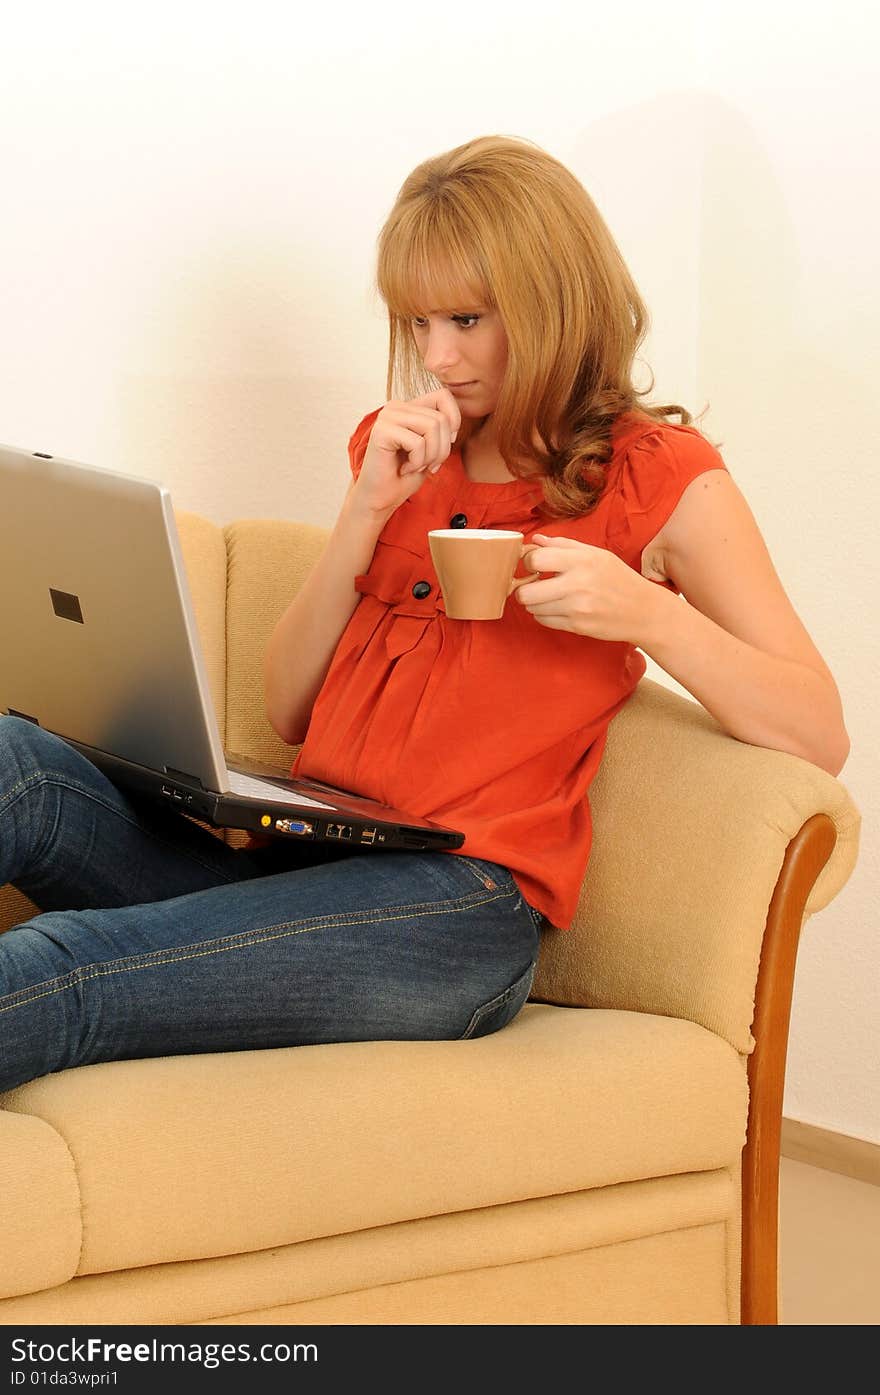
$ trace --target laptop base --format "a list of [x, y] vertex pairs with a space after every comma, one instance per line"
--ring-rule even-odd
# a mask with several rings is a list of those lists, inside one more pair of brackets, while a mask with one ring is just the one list
[[[351, 847], [435, 851], [453, 850], [464, 844], [464, 834], [437, 826], [407, 824], [405, 816], [385, 806], [375, 805], [375, 815], [370, 817], [370, 800], [359, 800], [361, 811], [296, 807], [291, 804], [206, 790], [198, 781], [182, 772], [168, 772], [161, 778], [152, 770], [64, 737], [69, 744], [105, 774], [117, 786], [160, 803], [170, 805], [185, 814], [219, 828], [233, 828], [288, 841], [336, 841]], [[332, 788], [318, 782], [302, 781], [316, 796], [329, 798]], [[266, 779], [271, 768], [247, 761]], [[346, 793], [349, 806], [353, 798]]]

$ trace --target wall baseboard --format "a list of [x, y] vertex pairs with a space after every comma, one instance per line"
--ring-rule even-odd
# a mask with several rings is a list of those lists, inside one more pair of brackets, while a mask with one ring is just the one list
[[781, 1151], [782, 1156], [839, 1173], [860, 1181], [880, 1186], [880, 1145], [840, 1133], [826, 1130], [795, 1120], [782, 1118]]

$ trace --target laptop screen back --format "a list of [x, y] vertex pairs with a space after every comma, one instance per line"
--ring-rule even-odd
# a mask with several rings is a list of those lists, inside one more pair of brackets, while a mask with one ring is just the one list
[[195, 777], [208, 788], [224, 788], [225, 762], [186, 584], [177, 580], [185, 575], [169, 492], [156, 483], [0, 445], [0, 708], [34, 719], [57, 734], [158, 770], [173, 769]]

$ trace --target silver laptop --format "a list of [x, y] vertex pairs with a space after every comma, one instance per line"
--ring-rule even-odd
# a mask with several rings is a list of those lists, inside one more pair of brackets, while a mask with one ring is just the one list
[[349, 792], [224, 752], [210, 692], [169, 492], [161, 484], [39, 453], [0, 445], [0, 712], [25, 718], [64, 738], [120, 786], [155, 798], [209, 823], [299, 840], [332, 840], [366, 848], [449, 849], [461, 847], [465, 835]]

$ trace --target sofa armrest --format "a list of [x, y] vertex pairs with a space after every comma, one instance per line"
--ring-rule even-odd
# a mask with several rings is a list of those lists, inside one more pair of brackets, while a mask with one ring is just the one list
[[688, 1018], [718, 1033], [744, 1055], [752, 1049], [751, 1025], [762, 940], [770, 906], [789, 844], [812, 817], [826, 814], [836, 832], [835, 844], [808, 897], [806, 915], [829, 903], [848, 879], [857, 858], [860, 818], [849, 793], [839, 781], [801, 758], [748, 745], [726, 735], [700, 706], [645, 678], [628, 704], [613, 721], [603, 761], [592, 794], [594, 844], [573, 929], [545, 932], [532, 998], [560, 1004], [618, 1008]]

